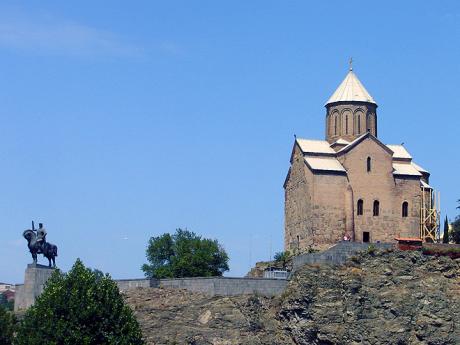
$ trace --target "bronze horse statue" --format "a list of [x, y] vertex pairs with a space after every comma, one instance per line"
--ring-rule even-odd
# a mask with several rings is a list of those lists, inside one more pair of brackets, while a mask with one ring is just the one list
[[55, 258], [58, 254], [57, 253], [57, 246], [53, 244], [46, 242], [45, 238], [41, 241], [38, 240], [38, 237], [35, 231], [28, 229], [23, 232], [23, 237], [27, 240], [29, 249], [35, 264], [37, 263], [37, 254], [43, 254], [49, 261], [49, 267], [56, 267]]

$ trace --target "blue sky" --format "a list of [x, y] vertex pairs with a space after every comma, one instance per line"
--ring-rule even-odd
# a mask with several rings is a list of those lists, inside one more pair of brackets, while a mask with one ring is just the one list
[[270, 254], [283, 249], [283, 182], [287, 171], [294, 133], [304, 138], [324, 138], [324, 103], [345, 76], [350, 56], [354, 58], [354, 70], [379, 105], [379, 138], [386, 143], [404, 143], [419, 164], [432, 172], [432, 184], [441, 192], [443, 213], [454, 219], [459, 192], [460, 159], [458, 154], [460, 61], [460, 6], [457, 1], [428, 2], [412, 1], [321, 1], [177, 1], [98, 2], [26, 1], [1, 1], [0, 8], [0, 215], [3, 239], [0, 243], [0, 281], [22, 282], [26, 264], [31, 260], [21, 233], [33, 221], [46, 223], [49, 241], [59, 245], [58, 265], [66, 271], [79, 256], [86, 264], [112, 274], [113, 278], [142, 277], [140, 267], [145, 261], [145, 248], [149, 237], [182, 227], [219, 240], [230, 254], [231, 277], [245, 274], [256, 261], [269, 259]]

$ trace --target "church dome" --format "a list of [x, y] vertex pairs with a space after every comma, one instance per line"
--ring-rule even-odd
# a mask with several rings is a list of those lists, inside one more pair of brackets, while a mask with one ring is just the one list
[[375, 101], [357, 77], [350, 64], [349, 71], [345, 78], [329, 99], [325, 105], [326, 109], [326, 140], [331, 144], [341, 139], [351, 142], [368, 131], [377, 138], [377, 105]]
[[345, 78], [333, 94], [329, 99], [326, 104], [327, 105], [338, 102], [362, 102], [371, 103], [376, 105], [376, 102], [363, 85], [358, 78], [351, 68]]

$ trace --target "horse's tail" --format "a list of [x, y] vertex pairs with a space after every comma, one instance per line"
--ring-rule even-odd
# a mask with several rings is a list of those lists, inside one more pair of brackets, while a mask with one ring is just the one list
[[54, 256], [57, 257], [58, 255], [58, 249], [56, 245], [54, 245], [53, 252]]

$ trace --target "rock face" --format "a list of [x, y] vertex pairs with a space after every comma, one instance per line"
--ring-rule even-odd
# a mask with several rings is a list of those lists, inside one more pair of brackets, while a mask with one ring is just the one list
[[271, 299], [267, 298], [250, 296], [228, 297], [208, 297], [204, 295], [176, 289], [141, 288], [126, 291], [126, 300], [133, 309], [142, 329], [147, 344], [192, 344], [196, 345], [271, 344], [293, 344], [289, 337], [284, 337], [276, 334], [282, 327], [270, 307]]
[[417, 252], [389, 252], [361, 255], [353, 258], [351, 264], [338, 269], [326, 266], [314, 267], [304, 267], [292, 280], [283, 298], [279, 312], [279, 316], [287, 330], [296, 344], [460, 344], [460, 300], [459, 261], [444, 257], [438, 258], [425, 256]]
[[423, 255], [418, 252], [396, 252], [363, 253], [353, 258], [347, 265], [338, 267], [325, 266], [306, 266], [297, 272], [283, 295], [272, 299], [255, 296], [223, 297], [208, 297], [179, 290], [143, 289], [128, 291], [126, 298], [140, 322], [148, 344], [428, 344], [460, 344], [460, 261], [444, 257], [437, 258]]

